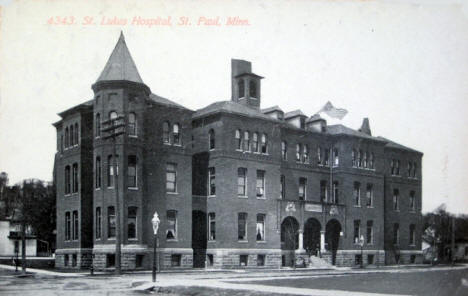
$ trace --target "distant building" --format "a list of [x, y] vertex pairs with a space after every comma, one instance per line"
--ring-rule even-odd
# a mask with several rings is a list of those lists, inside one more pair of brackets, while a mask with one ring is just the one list
[[[57, 240], [56, 267], [85, 268], [92, 264], [97, 268], [112, 267], [115, 263], [115, 186], [113, 176], [117, 173], [121, 214], [122, 236], [122, 264], [125, 269], [148, 268], [152, 261], [153, 238], [151, 221], [154, 211], [158, 212], [161, 219], [158, 254], [161, 268], [196, 267], [232, 268], [256, 266], [275, 267], [292, 265], [294, 258], [316, 255], [333, 264], [347, 266], [358, 264], [362, 259], [364, 264], [409, 263], [422, 261], [421, 242], [421, 179], [422, 153], [381, 137], [372, 136], [369, 121], [365, 119], [361, 128], [356, 130], [340, 125], [330, 125], [318, 114], [308, 117], [299, 110], [284, 113], [278, 106], [261, 109], [261, 76], [253, 73], [250, 61], [232, 60], [232, 100], [216, 102], [204, 108], [194, 111], [152, 93], [142, 80], [132, 59], [122, 35], [97, 81], [92, 86], [94, 98], [60, 113], [62, 119], [54, 124], [57, 130], [57, 151], [55, 159], [55, 171], [57, 191]], [[122, 115], [126, 133], [117, 139], [117, 167], [113, 167], [113, 141], [105, 138], [104, 122]]]
[[[5, 219], [0, 219], [0, 257], [13, 257], [17, 256], [21, 257], [22, 244], [21, 229], [21, 224], [12, 220], [8, 218], [3, 218]], [[37, 256], [37, 251], [38, 243], [37, 239], [35, 235], [33, 235], [31, 227], [27, 227], [26, 232], [25, 238], [26, 244], [26, 256]]]

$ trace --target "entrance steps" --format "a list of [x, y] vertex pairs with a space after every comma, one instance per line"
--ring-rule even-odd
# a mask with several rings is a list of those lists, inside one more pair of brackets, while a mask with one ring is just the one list
[[332, 269], [334, 268], [334, 266], [330, 264], [327, 260], [320, 258], [316, 256], [310, 256], [309, 259], [309, 268]]

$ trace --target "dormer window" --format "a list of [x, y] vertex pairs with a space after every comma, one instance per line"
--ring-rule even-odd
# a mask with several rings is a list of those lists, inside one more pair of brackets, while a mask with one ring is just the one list
[[245, 97], [245, 85], [243, 80], [241, 78], [238, 82], [238, 98], [242, 98]]

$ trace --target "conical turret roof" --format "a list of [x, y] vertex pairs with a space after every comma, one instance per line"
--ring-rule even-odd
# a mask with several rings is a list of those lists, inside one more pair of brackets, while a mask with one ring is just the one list
[[97, 82], [104, 81], [108, 81], [123, 80], [135, 82], [144, 84], [139, 74], [136, 66], [131, 56], [126, 44], [123, 32], [121, 32], [119, 39], [103, 70], [97, 81]]

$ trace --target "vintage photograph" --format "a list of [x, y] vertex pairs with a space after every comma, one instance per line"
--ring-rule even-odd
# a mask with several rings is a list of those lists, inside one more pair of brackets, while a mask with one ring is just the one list
[[0, 5], [0, 295], [300, 295], [334, 296], [421, 295], [457, 296], [468, 295], [468, 159], [463, 147], [468, 143], [468, 82], [468, 2], [460, 0], [335, 0], [141, 1], [1, 0]]

